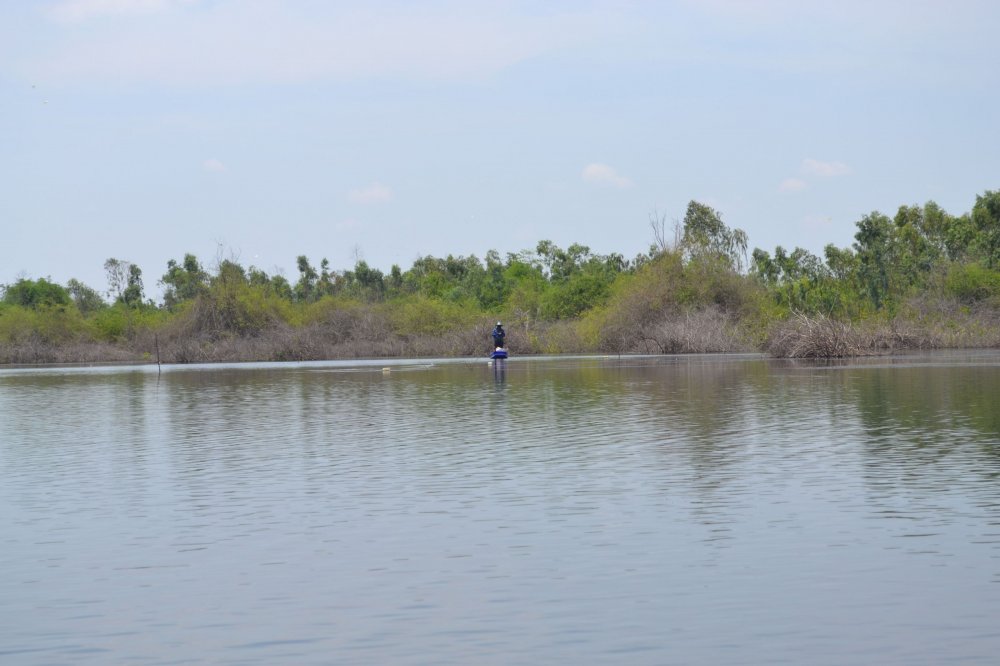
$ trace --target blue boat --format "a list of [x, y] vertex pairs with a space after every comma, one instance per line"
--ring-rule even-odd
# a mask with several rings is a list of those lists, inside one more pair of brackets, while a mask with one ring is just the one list
[[506, 349], [501, 348], [497, 348], [491, 353], [490, 358], [493, 359], [508, 359], [508, 353]]

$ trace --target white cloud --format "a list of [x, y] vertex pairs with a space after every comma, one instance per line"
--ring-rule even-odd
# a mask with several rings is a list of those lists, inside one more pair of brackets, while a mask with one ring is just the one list
[[784, 192], [802, 191], [807, 187], [807, 183], [800, 179], [791, 177], [783, 180], [779, 185], [778, 190]]
[[801, 168], [804, 173], [825, 177], [831, 177], [845, 175], [851, 173], [850, 169], [846, 164], [836, 161], [826, 162], [808, 158], [803, 160]]
[[394, 77], [418, 80], [476, 80], [564, 47], [585, 44], [609, 29], [591, 12], [518, 13], [485, 3], [473, 11], [458, 10], [452, 3], [293, 3], [280, 0], [218, 0], [196, 3], [192, 0], [63, 0], [49, 15], [63, 22], [77, 22], [102, 16], [131, 16], [127, 31], [116, 23], [90, 22], [86, 28], [63, 33], [61, 40], [44, 45], [17, 64], [21, 76], [80, 85], [97, 81], [124, 85], [149, 82], [183, 86], [232, 85]]
[[[801, 173], [820, 178], [830, 178], [850, 174], [851, 170], [845, 163], [837, 161], [826, 162], [806, 157], [802, 162], [800, 168]], [[794, 177], [787, 177], [778, 184], [778, 192], [795, 192], [807, 189], [809, 184], [805, 179]]]
[[48, 10], [49, 16], [58, 21], [69, 22], [77, 22], [99, 17], [149, 14], [162, 11], [172, 6], [192, 3], [198, 0], [63, 0]]
[[602, 185], [612, 186], [619, 189], [624, 189], [633, 187], [633, 182], [628, 178], [620, 175], [611, 167], [607, 165], [599, 163], [591, 163], [584, 168], [581, 175], [582, 179], [586, 182]]
[[380, 183], [374, 183], [364, 188], [353, 190], [348, 194], [349, 200], [355, 203], [362, 204], [374, 204], [386, 202], [392, 199], [392, 191], [386, 186]]
[[203, 161], [203, 169], [206, 171], [216, 173], [221, 173], [226, 171], [225, 165], [220, 160], [213, 158]]
[[806, 215], [802, 221], [802, 225], [807, 229], [814, 231], [825, 231], [833, 227], [833, 221], [832, 217], [824, 215]]

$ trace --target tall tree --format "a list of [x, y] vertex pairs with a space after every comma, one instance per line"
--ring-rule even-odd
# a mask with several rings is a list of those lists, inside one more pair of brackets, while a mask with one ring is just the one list
[[863, 217], [857, 224], [854, 247], [858, 257], [860, 278], [868, 296], [876, 310], [883, 308], [889, 301], [892, 283], [892, 273], [896, 256], [894, 241], [894, 223], [886, 216], [876, 211]]
[[319, 276], [315, 269], [310, 264], [308, 258], [304, 255], [297, 256], [297, 266], [300, 276], [294, 287], [294, 292], [296, 300], [303, 302], [315, 300], [316, 290], [316, 286]]
[[107, 304], [96, 290], [81, 282], [75, 279], [70, 279], [67, 284], [67, 288], [73, 301], [82, 315], [87, 315], [107, 307]]
[[683, 233], [681, 244], [686, 254], [691, 258], [706, 257], [720, 258], [727, 262], [733, 270], [741, 271], [746, 257], [748, 238], [746, 232], [740, 229], [732, 229], [725, 225], [719, 213], [708, 206], [692, 200], [688, 205], [683, 222]]
[[136, 264], [130, 264], [128, 270], [127, 285], [121, 297], [124, 304], [130, 307], [137, 307], [142, 304], [144, 296], [144, 289], [141, 274], [141, 270]]
[[143, 286], [140, 268], [128, 261], [114, 258], [108, 258], [104, 265], [109, 286], [109, 297], [116, 301], [132, 307], [140, 305], [143, 299]]
[[184, 257], [181, 265], [172, 259], [167, 262], [167, 272], [162, 276], [160, 283], [166, 287], [164, 294], [164, 303], [166, 307], [171, 309], [181, 302], [193, 299], [207, 291], [209, 280], [209, 275], [202, 267], [195, 255], [188, 253]]
[[995, 268], [1000, 267], [1000, 190], [996, 191], [988, 191], [981, 195], [977, 195], [976, 202], [972, 211], [972, 222], [977, 234], [977, 245], [979, 246], [989, 268]]

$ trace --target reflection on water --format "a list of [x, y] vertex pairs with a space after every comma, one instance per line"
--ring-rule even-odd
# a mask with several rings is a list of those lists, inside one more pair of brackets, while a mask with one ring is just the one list
[[0, 657], [4, 664], [152, 662], [271, 663], [939, 663], [950, 660], [990, 663], [1000, 644], [1000, 356], [989, 351], [811, 365], [741, 356], [700, 357], [515, 359], [491, 365], [481, 362], [261, 364], [191, 367], [0, 371]]

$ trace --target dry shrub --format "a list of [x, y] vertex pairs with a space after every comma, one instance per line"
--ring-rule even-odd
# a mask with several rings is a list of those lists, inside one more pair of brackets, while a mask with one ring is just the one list
[[945, 299], [920, 297], [909, 301], [900, 316], [908, 326], [918, 331], [929, 343], [923, 348], [969, 348], [996, 347], [1000, 346], [1000, 309], [989, 303], [978, 303], [970, 306], [962, 303], [956, 298]]
[[775, 357], [792, 358], [835, 358], [866, 355], [874, 353], [871, 342], [865, 338], [857, 328], [846, 322], [838, 321], [822, 315], [809, 316], [802, 313], [795, 313], [791, 318], [773, 328], [764, 343], [764, 351]]
[[940, 346], [939, 342], [925, 330], [899, 319], [886, 322], [869, 322], [861, 325], [835, 320], [820, 314], [811, 316], [797, 312], [788, 320], [773, 327], [763, 345], [764, 351], [775, 357], [794, 358], [836, 358], [866, 356], [910, 350], [935, 348]]
[[661, 353], [710, 353], [744, 351], [749, 348], [735, 323], [734, 318], [719, 306], [711, 306], [699, 309], [691, 309], [679, 312], [666, 313], [659, 321], [645, 327], [641, 334], [641, 341], [645, 348], [641, 351], [657, 351]]
[[300, 327], [279, 323], [253, 336], [230, 336], [213, 339], [206, 335], [187, 337], [175, 335], [160, 341], [161, 356], [165, 363], [198, 363], [252, 361], [302, 361], [334, 359], [484, 355], [489, 347], [489, 327], [482, 322], [470, 327], [456, 327], [436, 335], [426, 334], [398, 335], [393, 333], [388, 318], [378, 311], [366, 309], [344, 311]]
[[897, 318], [887, 323], [876, 324], [868, 333], [869, 342], [873, 350], [880, 352], [892, 353], [898, 351], [939, 348], [943, 346], [940, 339], [934, 332], [921, 327], [913, 322]]
[[31, 336], [16, 343], [0, 342], [0, 364], [56, 364], [141, 362], [144, 355], [122, 347], [103, 342], [95, 342], [79, 341], [56, 344], [46, 342], [35, 336]]

